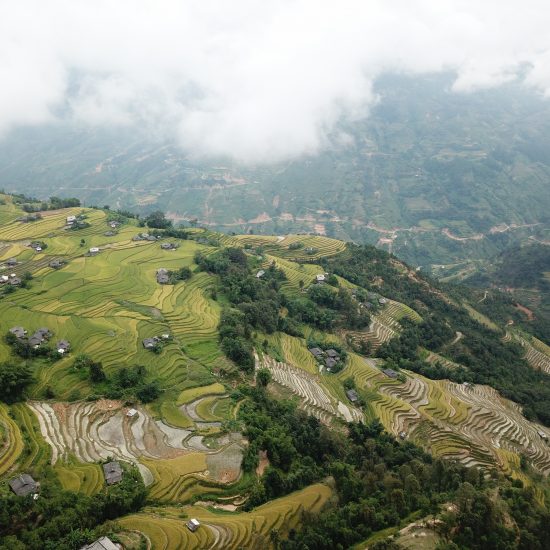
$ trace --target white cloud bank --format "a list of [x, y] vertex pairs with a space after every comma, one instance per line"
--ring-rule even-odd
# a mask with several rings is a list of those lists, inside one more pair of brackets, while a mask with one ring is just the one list
[[135, 124], [174, 138], [191, 154], [228, 155], [242, 161], [257, 162], [279, 160], [316, 151], [325, 144], [327, 134], [341, 116], [364, 116], [375, 99], [371, 88], [374, 79], [386, 70], [413, 74], [451, 70], [458, 74], [454, 87], [457, 92], [498, 85], [515, 78], [519, 67], [527, 67], [525, 83], [550, 96], [550, 5], [544, 0], [328, 0], [199, 0], [0, 0], [0, 134], [9, 137], [9, 130], [20, 125], [42, 124], [61, 117], [91, 124]]

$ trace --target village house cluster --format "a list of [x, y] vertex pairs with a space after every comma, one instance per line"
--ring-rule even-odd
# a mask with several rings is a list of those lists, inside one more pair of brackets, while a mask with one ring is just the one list
[[66, 217], [66, 222], [65, 229], [82, 229], [90, 226], [90, 224], [85, 221], [85, 216], [81, 214], [76, 216], [74, 215], [70, 215]]
[[341, 360], [340, 354], [334, 349], [329, 349], [325, 351], [318, 347], [309, 348], [310, 353], [316, 358], [318, 362], [326, 367], [328, 372], [331, 372], [338, 364]]
[[161, 236], [157, 237], [144, 232], [143, 232], [131, 238], [134, 241], [149, 241], [153, 242], [158, 240]]
[[[38, 349], [43, 343], [49, 341], [53, 335], [49, 329], [44, 327], [38, 329], [29, 337], [26, 328], [19, 326], [15, 326], [8, 331], [15, 336], [19, 342], [27, 344], [34, 349]], [[62, 339], [57, 342], [55, 348], [58, 353], [62, 355], [66, 353], [70, 350], [70, 345], [69, 341]]]
[[21, 285], [21, 279], [14, 273], [9, 274], [11, 275], [4, 275], [0, 276], [0, 284], [4, 285], [5, 284], [11, 285], [13, 286], [17, 286]]

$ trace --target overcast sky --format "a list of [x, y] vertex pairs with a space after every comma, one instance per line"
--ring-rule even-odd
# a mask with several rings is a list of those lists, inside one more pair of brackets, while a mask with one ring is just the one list
[[453, 93], [466, 93], [477, 88], [497, 86], [516, 77], [518, 67], [528, 66], [525, 84], [550, 97], [550, 3], [542, 0], [388, 0], [374, 1], [270, 0], [177, 1], [165, 0], [0, 0], [0, 139], [9, 139], [9, 131], [17, 126], [40, 124], [66, 118], [92, 125], [137, 125], [177, 140], [187, 152], [204, 155], [229, 155], [241, 161], [257, 162], [279, 160], [316, 151], [326, 145], [326, 136], [339, 118], [365, 116], [373, 102], [372, 83], [381, 72], [396, 71], [412, 74], [452, 70], [458, 74]]

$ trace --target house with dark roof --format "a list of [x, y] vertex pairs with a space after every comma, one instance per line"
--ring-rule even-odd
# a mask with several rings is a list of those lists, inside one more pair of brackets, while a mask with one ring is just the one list
[[20, 278], [16, 276], [12, 276], [11, 278], [10, 276], [9, 284], [15, 286], [19, 286], [21, 283], [22, 282]]
[[17, 326], [10, 329], [9, 332], [13, 334], [18, 338], [22, 339], [26, 336], [27, 332], [24, 328], [24, 327]]
[[58, 259], [54, 260], [49, 263], [49, 267], [56, 269], [58, 269], [63, 266], [63, 262], [60, 260], [56, 260]]
[[52, 336], [52, 334], [48, 328], [44, 327], [40, 328], [36, 330], [35, 335], [39, 335], [43, 337], [41, 338], [48, 339]]
[[200, 527], [200, 523], [197, 519], [193, 518], [189, 520], [186, 525], [190, 531], [194, 532]]
[[354, 389], [350, 389], [345, 391], [348, 398], [352, 403], [356, 403], [359, 399], [359, 397], [357, 393]]
[[12, 267], [16, 265], [17, 265], [18, 262], [17, 262], [16, 258], [9, 258], [6, 263], [8, 265], [6, 266]]
[[177, 245], [173, 243], [161, 243], [160, 247], [164, 250], [175, 250], [177, 247]]
[[117, 483], [121, 481], [123, 476], [123, 471], [121, 466], [118, 461], [113, 461], [103, 465], [103, 469], [105, 478], [107, 484], [110, 485]]
[[387, 376], [393, 379], [395, 379], [398, 377], [398, 373], [392, 369], [383, 369], [383, 371], [382, 372]]
[[37, 348], [42, 344], [43, 340], [43, 338], [35, 334], [29, 338], [28, 343], [30, 346], [36, 349]]
[[159, 268], [156, 273], [156, 277], [157, 283], [162, 284], [168, 284], [170, 281], [169, 273], [167, 269], [163, 268]]
[[338, 362], [335, 358], [329, 357], [328, 356], [325, 360], [325, 364], [327, 368], [329, 370], [336, 366], [336, 365]]
[[83, 546], [78, 550], [120, 550], [121, 546], [112, 542], [107, 536], [103, 536], [92, 543], [88, 545]]
[[12, 491], [18, 496], [26, 496], [33, 493], [37, 493], [39, 489], [40, 484], [35, 481], [29, 474], [22, 474], [14, 478], [9, 481], [9, 485]]
[[310, 353], [314, 355], [317, 359], [322, 360], [324, 357], [324, 353], [321, 349], [317, 347], [312, 347], [314, 348], [309, 348]]
[[335, 350], [331, 348], [331, 349], [326, 350], [326, 352], [325, 352], [327, 356], [332, 358], [339, 359], [340, 356], [338, 352]]
[[154, 349], [157, 344], [159, 340], [156, 336], [151, 338], [145, 338], [142, 342], [144, 348], [147, 349]]
[[66, 340], [61, 340], [57, 342], [56, 347], [57, 351], [60, 353], [64, 353], [70, 350], [70, 343]]

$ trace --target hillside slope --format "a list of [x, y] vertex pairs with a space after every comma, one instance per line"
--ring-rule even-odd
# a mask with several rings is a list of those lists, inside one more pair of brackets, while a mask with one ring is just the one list
[[[292, 455], [256, 440], [250, 422], [262, 422], [262, 414], [250, 414], [254, 401], [252, 373], [270, 372], [269, 395], [289, 399], [319, 422], [310, 429], [329, 428], [336, 438], [356, 422], [366, 426], [375, 418], [408, 449], [413, 442], [436, 456], [479, 468], [490, 477], [496, 472], [533, 487], [537, 499], [544, 500], [544, 485], [536, 479], [550, 472], [550, 429], [542, 425], [549, 378], [525, 344], [514, 343], [498, 320], [491, 330], [480, 323], [450, 294], [394, 258], [371, 247], [356, 247], [328, 237], [225, 235], [202, 229], [158, 231], [137, 226], [137, 221], [108, 210], [73, 207], [42, 211], [39, 219], [30, 222], [13, 197], [0, 196], [0, 273], [9, 279], [0, 285], [0, 373], [29, 371], [33, 381], [24, 390], [25, 403], [5, 390], [0, 405], [0, 477], [4, 482], [16, 473], [30, 472], [49, 486], [89, 495], [105, 493], [99, 463], [113, 458], [136, 465], [148, 489], [149, 507], [120, 521], [125, 530], [142, 532], [159, 547], [234, 547], [264, 544], [274, 528], [283, 536], [306, 521], [308, 510], [317, 514], [335, 490], [325, 475], [274, 473], [262, 477], [249, 465], [259, 458], [251, 450], [266, 452], [265, 466]], [[251, 372], [244, 360], [231, 361], [225, 339], [232, 317], [239, 319], [239, 339], [255, 353]], [[53, 334], [34, 347], [8, 333], [18, 326], [32, 334], [43, 327]], [[199, 518], [208, 527], [193, 537], [178, 519], [180, 504], [186, 504], [185, 513]], [[264, 494], [257, 486], [283, 475], [289, 488]], [[227, 517], [206, 511], [209, 505], [226, 506], [235, 513]], [[177, 278], [160, 285], [156, 278], [161, 267]], [[550, 362], [550, 352], [540, 343], [537, 359]], [[537, 391], [538, 408], [521, 393]], [[69, 352], [57, 353], [61, 339], [70, 342]], [[487, 358], [479, 342], [495, 356], [482, 370]], [[332, 365], [327, 361], [329, 349], [339, 358]], [[511, 391], [512, 375], [523, 383]], [[323, 360], [309, 350], [321, 346]], [[247, 301], [248, 292], [255, 293], [256, 301]], [[146, 338], [157, 338], [149, 349]], [[310, 426], [304, 419], [294, 427]], [[322, 445], [326, 436], [312, 438]], [[346, 392], [353, 388], [358, 399]]]

